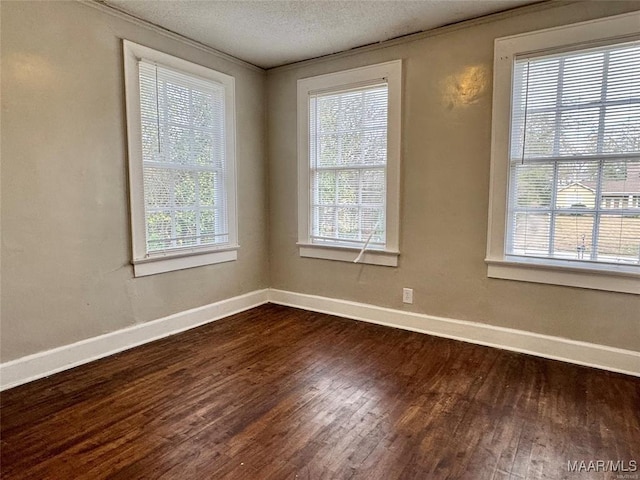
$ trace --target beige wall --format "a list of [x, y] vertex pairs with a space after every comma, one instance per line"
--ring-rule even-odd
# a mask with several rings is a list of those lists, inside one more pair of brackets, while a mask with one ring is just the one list
[[[578, 2], [539, 7], [457, 28], [450, 28], [416, 41], [340, 55], [268, 72], [267, 87], [270, 196], [270, 223], [271, 287], [361, 302], [434, 315], [480, 322], [640, 351], [640, 296], [486, 278], [485, 254], [489, 191], [493, 42], [497, 37], [610, 15], [640, 8], [639, 2]], [[404, 74], [402, 187], [401, 196], [401, 254], [399, 268], [360, 265], [299, 257], [297, 252], [296, 177], [296, 80], [301, 78], [395, 59], [403, 59]], [[401, 287], [414, 288], [414, 304], [408, 307], [401, 302]]]
[[[264, 141], [264, 73], [215, 56], [147, 29], [75, 2], [2, 2], [1, 10], [2, 129], [1, 133], [2, 175], [2, 324], [1, 361], [6, 361], [189, 309], [268, 286], [268, 271], [266, 210], [267, 200]], [[239, 260], [228, 263], [133, 279], [128, 209], [122, 37], [230, 74], [236, 78], [239, 224]]]
[[[487, 279], [484, 258], [486, 235], [490, 144], [492, 46], [494, 37], [638, 9], [638, 2], [588, 2], [550, 8], [452, 30], [417, 41], [268, 72], [266, 93], [264, 73], [218, 57], [135, 24], [78, 3], [66, 2], [1, 2], [2, 116], [1, 143], [2, 244], [1, 358], [3, 362], [268, 286], [539, 332], [640, 351], [640, 300], [637, 296]], [[236, 77], [238, 115], [239, 261], [134, 279], [131, 268], [121, 37], [219, 70]], [[398, 269], [298, 258], [296, 246], [296, 82], [298, 78], [399, 58], [404, 59], [404, 105], [401, 257]], [[401, 304], [401, 287], [415, 288], [415, 305]], [[265, 122], [265, 94], [269, 106]]]

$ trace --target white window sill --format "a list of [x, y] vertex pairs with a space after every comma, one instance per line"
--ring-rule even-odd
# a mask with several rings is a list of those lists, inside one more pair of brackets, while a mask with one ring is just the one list
[[134, 276], [138, 277], [208, 265], [232, 261], [237, 260], [237, 254], [238, 246], [227, 246], [216, 250], [176, 252], [169, 252], [163, 255], [152, 256], [147, 258], [133, 261], [134, 267]]
[[504, 259], [486, 259], [485, 261], [488, 265], [488, 277], [495, 278], [529, 282], [568, 286], [582, 288], [634, 294], [640, 295], [640, 273], [638, 267], [630, 265], [605, 265], [601, 264], [585, 265], [577, 265], [573, 262], [557, 260], [527, 259], [508, 257]]
[[[360, 252], [359, 248], [298, 243], [300, 255], [301, 257], [331, 260], [348, 262], [352, 263], [358, 256]], [[384, 250], [366, 250], [362, 256], [358, 263], [385, 266], [397, 267], [399, 252]]]

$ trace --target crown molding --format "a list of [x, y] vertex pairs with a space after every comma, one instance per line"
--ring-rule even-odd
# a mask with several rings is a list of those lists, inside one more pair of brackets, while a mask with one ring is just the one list
[[286, 64], [266, 69], [267, 73], [283, 71], [353, 56], [384, 49], [425, 39], [446, 34], [470, 27], [489, 23], [525, 14], [561, 7], [581, 2], [579, 0], [545, 0], [538, 3], [513, 8], [499, 12], [461, 21], [435, 28], [396, 37], [391, 39], [325, 55]]
[[112, 16], [129, 22], [152, 31], [166, 37], [177, 41], [216, 57], [257, 72], [265, 73], [265, 70], [255, 65], [189, 38], [143, 19], [112, 6], [104, 2], [104, 0], [76, 0], [79, 4], [95, 9]]

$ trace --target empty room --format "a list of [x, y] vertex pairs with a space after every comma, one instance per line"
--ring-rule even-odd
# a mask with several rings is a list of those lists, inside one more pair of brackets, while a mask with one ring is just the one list
[[640, 479], [640, 0], [80, 0], [36, 1], [0, 0], [1, 119], [0, 476], [4, 479], [470, 479]]

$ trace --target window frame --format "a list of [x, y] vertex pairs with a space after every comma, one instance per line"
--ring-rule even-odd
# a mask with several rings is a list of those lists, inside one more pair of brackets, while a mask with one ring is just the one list
[[303, 257], [352, 262], [358, 257], [362, 247], [358, 246], [350, 247], [340, 243], [332, 244], [328, 243], [318, 244], [311, 242], [311, 213], [312, 195], [310, 181], [311, 168], [309, 150], [310, 123], [309, 118], [309, 105], [310, 95], [319, 91], [330, 93], [386, 79], [388, 91], [387, 133], [386, 194], [385, 228], [386, 242], [384, 249], [366, 249], [358, 262], [361, 263], [394, 267], [398, 265], [399, 244], [401, 128], [402, 59], [393, 61], [300, 79], [297, 83], [298, 169], [298, 239], [299, 255]]
[[[127, 40], [123, 40], [128, 156], [130, 211], [132, 242], [132, 263], [134, 267], [134, 276], [137, 277], [236, 260], [239, 247], [237, 233], [237, 208], [235, 126], [235, 81], [234, 77]], [[185, 74], [207, 79], [222, 85], [225, 92], [225, 203], [227, 218], [229, 241], [222, 244], [180, 248], [158, 252], [147, 252], [141, 128], [139, 70], [138, 63], [142, 58]]]
[[509, 191], [510, 161], [510, 137], [513, 70], [516, 56], [544, 54], [583, 49], [639, 39], [640, 11], [496, 39], [494, 53], [492, 132], [489, 209], [486, 262], [488, 277], [493, 278], [559, 285], [636, 294], [640, 294], [640, 272], [636, 266], [590, 263], [580, 264], [574, 261], [518, 257], [506, 254]]

